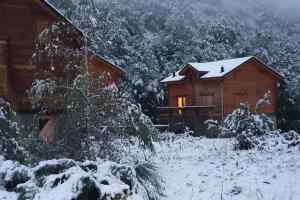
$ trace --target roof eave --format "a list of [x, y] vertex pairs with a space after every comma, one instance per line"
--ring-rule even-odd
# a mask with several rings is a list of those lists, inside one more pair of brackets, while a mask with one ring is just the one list
[[104, 58], [100, 56], [100, 55], [95, 52], [91, 50], [88, 50], [93, 54], [99, 59], [112, 67], [116, 69], [118, 70], [116, 71], [119, 71], [122, 76], [125, 76], [127, 72], [121, 68], [113, 64]]
[[[77, 27], [67, 18], [60, 13], [52, 4], [45, 0], [33, 0], [41, 6], [48, 11], [48, 13], [52, 15], [54, 17], [60, 20], [62, 20], [67, 23], [73, 27], [84, 37], [88, 38], [88, 36], [86, 35]], [[119, 67], [111, 63], [105, 59], [103, 58], [98, 54], [91, 50], [89, 50], [90, 52], [106, 63], [115, 68], [119, 71], [121, 76], [125, 76], [126, 75], [126, 71]]]
[[262, 64], [268, 68], [266, 69], [268, 69], [279, 79], [284, 79], [284, 76], [283, 76], [275, 70], [269, 66], [269, 65], [265, 63], [261, 60], [254, 56], [253, 57], [253, 58], [260, 62]]

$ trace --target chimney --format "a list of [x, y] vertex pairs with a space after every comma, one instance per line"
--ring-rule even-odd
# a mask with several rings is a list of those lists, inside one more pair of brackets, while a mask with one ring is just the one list
[[172, 72], [173, 77], [175, 77], [175, 72]]
[[224, 66], [221, 66], [221, 72], [219, 73], [223, 73], [225, 71]]

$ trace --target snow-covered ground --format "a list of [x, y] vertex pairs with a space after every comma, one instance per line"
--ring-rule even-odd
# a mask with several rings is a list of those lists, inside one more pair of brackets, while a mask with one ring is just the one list
[[[156, 151], [156, 155], [150, 155], [147, 150], [144, 155], [140, 149], [133, 149], [131, 156], [142, 159], [146, 157], [150, 156], [150, 161], [156, 163], [164, 180], [165, 193], [166, 197], [159, 198], [159, 200], [268, 200], [300, 200], [300, 151], [299, 146], [288, 148], [286, 144], [282, 143], [272, 146], [271, 142], [262, 150], [233, 151], [233, 147], [234, 139], [217, 139], [197, 138], [184, 135], [161, 135], [168, 138], [154, 143]], [[111, 183], [118, 183], [122, 188], [116, 186], [112, 184], [109, 185], [111, 189], [121, 191], [127, 186], [120, 182], [119, 179], [112, 175], [110, 166], [119, 165], [106, 162], [101, 162], [97, 164], [97, 171], [84, 171], [84, 163], [76, 163], [72, 166], [59, 174], [49, 175], [42, 183], [43, 187], [34, 183], [38, 180], [35, 176], [25, 184], [30, 186], [39, 191], [35, 199], [60, 199], [67, 200], [77, 191], [68, 186], [75, 186], [80, 185], [80, 181], [73, 181], [74, 178], [90, 176], [99, 184], [100, 191], [106, 191], [104, 187], [109, 187], [100, 180], [105, 180]], [[1, 180], [11, 179], [12, 172], [19, 171], [24, 168], [23, 172], [26, 172], [26, 167], [21, 167], [10, 161], [4, 161], [0, 156], [0, 172], [3, 176]], [[18, 199], [18, 195], [14, 192], [7, 192], [0, 183], [0, 200], [11, 200]], [[54, 186], [51, 181], [63, 174], [67, 174], [75, 170], [76, 172], [72, 179], [65, 180]], [[140, 189], [138, 194], [134, 194], [128, 198], [131, 200], [144, 200]], [[51, 161], [41, 162], [38, 168], [36, 167], [30, 170], [33, 172], [46, 164], [65, 161], [64, 160], [56, 161]], [[119, 169], [132, 169], [125, 165]], [[104, 169], [110, 169], [107, 176]], [[62, 193], [56, 193], [59, 189]], [[109, 194], [115, 193], [110, 191]]]
[[152, 158], [160, 167], [162, 176], [165, 181], [166, 188], [165, 193], [167, 195], [166, 199], [173, 200], [219, 200], [223, 199], [242, 200], [295, 200], [300, 199], [300, 153], [299, 148], [291, 148], [277, 147], [266, 150], [233, 151], [233, 141], [230, 139], [211, 139], [186, 137], [188, 138], [178, 138], [173, 141], [155, 142], [157, 155]]

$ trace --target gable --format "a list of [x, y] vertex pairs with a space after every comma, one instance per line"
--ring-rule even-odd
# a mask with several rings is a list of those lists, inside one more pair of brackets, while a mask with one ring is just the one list
[[252, 57], [252, 58], [243, 63], [231, 71], [229, 73], [225, 74], [223, 78], [225, 78], [232, 75], [235, 71], [236, 72], [240, 70], [244, 70], [242, 69], [246, 67], [248, 68], [251, 67], [255, 67], [257, 75], [259, 75], [259, 73], [261, 73], [265, 74], [265, 78], [266, 77], [270, 76], [276, 79], [283, 79], [283, 77], [278, 73], [270, 67], [264, 63], [260, 60], [255, 57]]

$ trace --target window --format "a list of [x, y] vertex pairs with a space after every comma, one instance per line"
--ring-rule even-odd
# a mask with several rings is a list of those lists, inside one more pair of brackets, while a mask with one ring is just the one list
[[38, 123], [38, 128], [40, 132], [46, 125], [50, 119], [50, 116], [46, 115], [40, 115], [37, 117]]
[[178, 113], [180, 115], [182, 115], [182, 109], [185, 105], [186, 107], [186, 97], [178, 97], [177, 100], [177, 104], [179, 108]]
[[185, 106], [186, 106], [186, 97], [178, 97], [177, 100], [179, 109], [180, 108], [181, 108]]
[[50, 142], [54, 141], [54, 134], [55, 130], [54, 123], [54, 118], [50, 116], [38, 116], [38, 121], [39, 135], [40, 138], [45, 141], [50, 141]]

